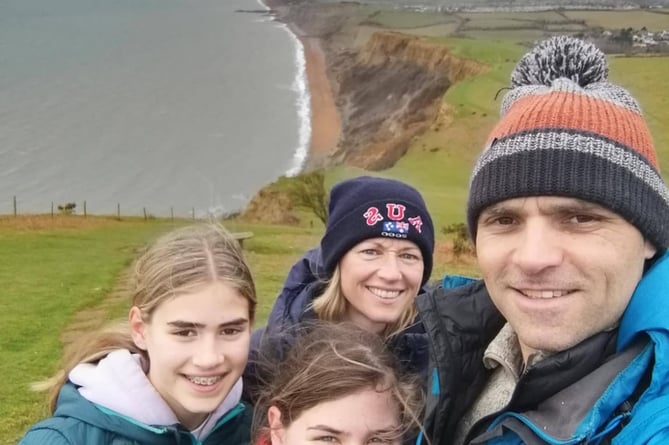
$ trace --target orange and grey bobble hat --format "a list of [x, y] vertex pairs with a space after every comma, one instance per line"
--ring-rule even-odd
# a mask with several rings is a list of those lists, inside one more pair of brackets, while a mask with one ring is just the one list
[[592, 44], [572, 37], [558, 36], [541, 42], [521, 58], [511, 76], [511, 88], [504, 97], [501, 108], [501, 118], [489, 136], [484, 151], [476, 163], [471, 178], [467, 212], [467, 221], [472, 240], [476, 240], [477, 219], [482, 210], [498, 202], [513, 198], [533, 196], [560, 196], [577, 198], [601, 205], [620, 215], [632, 224], [659, 249], [666, 249], [669, 244], [669, 193], [660, 173], [652, 138], [637, 102], [628, 91], [608, 81], [608, 66], [605, 55]]

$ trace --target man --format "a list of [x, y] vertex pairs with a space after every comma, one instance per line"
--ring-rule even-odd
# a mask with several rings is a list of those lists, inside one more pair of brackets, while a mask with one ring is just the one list
[[625, 90], [608, 82], [605, 56], [592, 45], [570, 37], [556, 37], [543, 42], [522, 58], [512, 75], [512, 87], [503, 100], [501, 117], [473, 171], [467, 216], [483, 280], [452, 289], [442, 287], [418, 298], [420, 314], [431, 341], [432, 371], [426, 411], [425, 432], [435, 444], [669, 444], [669, 271], [669, 192], [661, 178], [651, 137], [635, 99]]

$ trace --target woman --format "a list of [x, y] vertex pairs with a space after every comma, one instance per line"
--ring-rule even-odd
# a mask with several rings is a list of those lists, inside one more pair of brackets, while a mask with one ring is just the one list
[[256, 307], [255, 287], [237, 242], [219, 225], [199, 225], [178, 229], [160, 238], [141, 256], [136, 265], [131, 307], [128, 320], [96, 334], [75, 350], [74, 356], [66, 360], [66, 372], [55, 387], [51, 403], [53, 416], [33, 426], [21, 440], [20, 445], [150, 444], [171, 444], [190, 443], [239, 445], [249, 443], [251, 413], [247, 406], [240, 402], [242, 389], [241, 376], [247, 361], [251, 329]]
[[274, 354], [281, 357], [294, 341], [297, 333], [305, 322], [313, 319], [337, 322], [348, 321], [383, 338], [394, 352], [404, 370], [425, 376], [428, 358], [427, 337], [420, 323], [416, 323], [415, 298], [430, 276], [434, 244], [434, 231], [432, 221], [420, 193], [409, 185], [396, 180], [370, 177], [359, 177], [344, 181], [334, 186], [330, 195], [328, 223], [319, 248], [310, 251], [292, 267], [283, 289], [274, 305], [266, 327], [255, 332], [252, 339], [250, 364], [245, 372], [245, 381], [252, 386], [247, 396], [253, 400], [255, 391], [265, 378], [253, 364], [263, 355]]
[[318, 443], [336, 443], [340, 445], [366, 445], [372, 443], [397, 445], [420, 429], [418, 419], [422, 406], [422, 396], [415, 378], [400, 374], [396, 367], [395, 358], [387, 349], [381, 337], [349, 323], [329, 323], [319, 325], [300, 338], [281, 363], [268, 363], [274, 371], [273, 377], [264, 388], [259, 398], [254, 419], [254, 442], [259, 445], [296, 445]]

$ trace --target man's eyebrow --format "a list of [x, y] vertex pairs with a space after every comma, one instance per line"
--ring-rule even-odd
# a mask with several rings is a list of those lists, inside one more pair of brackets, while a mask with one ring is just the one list
[[[544, 214], [567, 213], [583, 211], [609, 211], [604, 207], [595, 203], [578, 199], [571, 199], [565, 202], [549, 203], [545, 204], [539, 203], [540, 212]], [[504, 202], [499, 202], [488, 207], [481, 211], [481, 214], [492, 215], [496, 215], [521, 212], [522, 204], [511, 204]]]
[[500, 202], [502, 203], [497, 203], [490, 206], [482, 210], [481, 214], [493, 215], [497, 215], [515, 211], [517, 211], [516, 206], [512, 206], [507, 203]]
[[554, 212], [563, 213], [583, 211], [609, 211], [604, 207], [597, 204], [585, 201], [577, 200], [564, 203], [560, 203], [553, 205], [549, 206], [548, 210]]
[[[205, 325], [201, 323], [197, 323], [188, 321], [179, 320], [175, 320], [167, 323], [168, 325], [172, 327], [184, 329], [193, 328], [199, 328], [201, 329], [205, 327]], [[243, 325], [249, 323], [249, 320], [246, 318], [238, 318], [218, 325], [219, 328], [223, 328], [227, 327]]]

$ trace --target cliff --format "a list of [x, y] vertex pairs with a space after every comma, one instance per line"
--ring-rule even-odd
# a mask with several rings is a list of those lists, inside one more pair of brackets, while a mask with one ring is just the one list
[[[414, 138], [429, 128], [436, 120], [448, 120], [448, 112], [442, 105], [442, 97], [450, 86], [468, 76], [482, 72], [487, 67], [477, 62], [457, 57], [449, 52], [447, 47], [420, 37], [380, 29], [370, 34], [361, 25], [368, 17], [368, 11], [354, 3], [326, 4], [292, 0], [267, 0], [276, 19], [285, 22], [302, 41], [307, 52], [307, 61], [320, 60], [313, 53], [322, 54], [328, 88], [315, 91], [312, 84], [312, 111], [316, 100], [323, 103], [322, 94], [333, 95], [337, 118], [330, 126], [335, 128], [335, 136], [323, 147], [312, 138], [312, 146], [305, 166], [306, 170], [338, 165], [343, 163], [370, 170], [381, 170], [391, 167], [405, 154]], [[282, 188], [273, 183], [255, 195], [242, 214], [243, 218], [267, 222], [294, 223], [297, 213], [289, 208], [290, 198]], [[312, 130], [318, 130], [323, 124], [312, 119]], [[278, 202], [285, 203], [271, 211]], [[322, 114], [314, 116], [317, 121]]]
[[462, 59], [450, 54], [446, 46], [433, 43], [422, 38], [393, 32], [375, 32], [361, 49], [348, 49], [331, 52], [328, 62], [334, 86], [335, 99], [341, 118], [341, 134], [339, 144], [330, 159], [330, 163], [345, 163], [373, 170], [389, 168], [405, 153], [414, 137], [427, 129], [433, 122], [439, 111], [443, 96], [449, 86], [467, 76], [481, 72], [485, 67], [474, 61]]
[[412, 139], [427, 129], [439, 114], [443, 96], [449, 86], [469, 75], [480, 73], [486, 68], [478, 62], [462, 59], [450, 54], [447, 47], [416, 36], [381, 30], [370, 34], [362, 32], [360, 24], [366, 20], [368, 12], [361, 5], [353, 3], [326, 4], [311, 2], [270, 0], [269, 4], [278, 20], [285, 21], [303, 41], [317, 42], [324, 55], [327, 73], [339, 118], [339, 139], [335, 146], [325, 152], [311, 153], [305, 168], [311, 169], [344, 163], [371, 170], [379, 170], [391, 167], [406, 153]]

